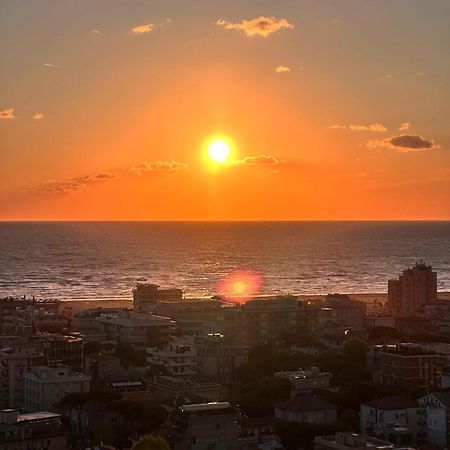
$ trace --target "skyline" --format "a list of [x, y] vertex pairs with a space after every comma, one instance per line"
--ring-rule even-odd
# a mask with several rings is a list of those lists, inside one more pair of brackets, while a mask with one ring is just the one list
[[[450, 115], [449, 2], [438, 0], [431, 6], [422, 1], [291, 1], [255, 0], [246, 2], [192, 1], [65, 1], [45, 0], [35, 4], [0, 1], [3, 18], [1, 34], [5, 66], [1, 69], [0, 130], [2, 141], [0, 176], [0, 220], [177, 220], [286, 221], [293, 220], [450, 220], [450, 135], [447, 122]], [[211, 164], [204, 147], [216, 136], [232, 144], [229, 159]]]

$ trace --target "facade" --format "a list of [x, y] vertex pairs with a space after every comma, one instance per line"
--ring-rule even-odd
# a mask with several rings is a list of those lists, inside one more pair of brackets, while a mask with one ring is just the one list
[[148, 308], [158, 302], [165, 301], [181, 301], [183, 297], [183, 293], [181, 289], [161, 289], [157, 284], [138, 283], [133, 290], [133, 310], [136, 312], [148, 312]]
[[291, 422], [319, 424], [331, 424], [337, 421], [337, 407], [330, 403], [312, 396], [301, 396], [301, 395], [279, 403], [275, 407], [275, 417], [280, 420]]
[[450, 443], [450, 392], [440, 392], [438, 393], [431, 393], [420, 398], [419, 403], [426, 409], [427, 425], [427, 438], [428, 442], [434, 444], [447, 447]]
[[145, 352], [147, 347], [164, 347], [169, 341], [169, 337], [174, 327], [175, 323], [169, 318], [146, 313], [137, 313], [127, 310], [122, 310], [117, 314], [103, 314], [96, 318], [96, 322], [102, 327], [103, 332], [115, 339], [117, 346], [121, 345], [139, 351]]
[[388, 280], [388, 305], [391, 312], [397, 316], [408, 315], [412, 315], [422, 306], [437, 302], [437, 273], [433, 272], [431, 267], [422, 262], [418, 262], [414, 267], [405, 269], [398, 279]]
[[184, 428], [181, 434], [180, 442], [175, 446], [175, 450], [201, 450], [206, 448], [213, 449], [233, 450], [239, 448], [239, 438], [241, 430], [239, 424], [241, 417], [240, 413], [236, 409], [232, 408], [228, 402], [215, 402], [211, 403], [195, 404], [184, 405], [179, 408], [184, 420]]
[[7, 450], [28, 450], [35, 449], [58, 450], [63, 450], [67, 449], [65, 433], [61, 429], [61, 415], [49, 412], [41, 412], [26, 414], [19, 414], [17, 410], [9, 409], [0, 411], [0, 448]]
[[197, 339], [198, 364], [198, 374], [201, 379], [212, 380], [228, 383], [232, 379], [236, 369], [243, 364], [248, 362], [248, 346], [235, 343], [231, 340], [227, 339], [221, 334], [216, 333], [204, 336]]
[[426, 442], [426, 429], [425, 410], [417, 401], [402, 397], [388, 397], [380, 399], [376, 399], [370, 402], [365, 403], [360, 405], [360, 426], [361, 432], [375, 435], [381, 439], [385, 439], [397, 445], [408, 446], [423, 442]]
[[374, 375], [374, 380], [382, 384], [395, 385], [402, 385], [411, 388], [423, 388], [432, 389], [438, 387], [440, 383], [440, 379], [439, 372], [441, 368], [441, 359], [439, 355], [434, 352], [424, 350], [420, 345], [403, 343], [395, 345], [374, 345], [368, 355], [368, 367]]
[[390, 315], [372, 314], [373, 315], [368, 315], [364, 317], [364, 323], [363, 321], [364, 326], [367, 330], [371, 330], [378, 327], [384, 327], [395, 328], [395, 322], [394, 317]]
[[328, 310], [329, 314], [328, 320], [329, 319], [341, 326], [357, 329], [363, 328], [364, 320], [367, 310], [366, 303], [352, 300], [346, 294], [330, 294], [325, 297], [324, 307], [328, 309], [322, 309], [323, 313]]
[[40, 343], [35, 340], [30, 342], [16, 343], [13, 347], [0, 349], [0, 406], [4, 408], [18, 408], [24, 406], [24, 374], [30, 370], [34, 365], [45, 364], [46, 360], [45, 355], [41, 352]]
[[321, 372], [317, 367], [313, 367], [305, 370], [300, 369], [296, 371], [278, 372], [273, 375], [276, 377], [289, 379], [291, 387], [291, 398], [301, 393], [308, 393], [315, 389], [326, 388], [330, 386], [330, 381], [332, 377], [332, 373], [328, 372]]
[[83, 340], [80, 336], [57, 334], [42, 334], [42, 349], [46, 356], [47, 360], [47, 365], [54, 367], [61, 366], [61, 365], [70, 367], [74, 371], [83, 371]]
[[237, 343], [250, 346], [250, 347], [271, 344], [277, 344], [283, 341], [290, 336], [295, 335], [300, 325], [300, 307], [298, 298], [293, 296], [280, 297], [263, 299], [253, 299], [248, 301], [244, 304], [226, 308], [225, 313], [224, 333], [225, 338], [234, 340]]
[[349, 432], [339, 432], [334, 435], [326, 436], [317, 436], [314, 440], [314, 450], [343, 450], [350, 449], [354, 450], [377, 449], [377, 450], [390, 449], [395, 447], [392, 443], [361, 434]]
[[169, 376], [182, 379], [194, 379], [197, 375], [197, 348], [194, 336], [186, 336], [171, 337], [167, 346], [161, 349], [154, 347], [147, 348], [147, 362], [150, 367], [155, 366], [162, 367]]
[[69, 368], [63, 367], [57, 367], [55, 368], [43, 366], [34, 366], [29, 373], [24, 374], [24, 385], [25, 387], [24, 400], [25, 409], [30, 412], [41, 411], [50, 411], [54, 410], [54, 405], [66, 395], [70, 393], [88, 392], [90, 389], [90, 377], [80, 373], [72, 373]]

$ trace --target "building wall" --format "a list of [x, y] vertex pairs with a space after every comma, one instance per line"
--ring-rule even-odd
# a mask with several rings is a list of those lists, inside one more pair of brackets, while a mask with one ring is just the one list
[[330, 424], [336, 422], [337, 418], [337, 413], [336, 409], [332, 409], [312, 411], [301, 411], [301, 412], [285, 410], [277, 408], [275, 408], [275, 417], [278, 419], [291, 422], [306, 423], [326, 424]]

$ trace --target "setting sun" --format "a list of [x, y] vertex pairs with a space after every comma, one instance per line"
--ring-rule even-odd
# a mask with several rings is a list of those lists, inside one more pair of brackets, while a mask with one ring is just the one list
[[212, 141], [208, 146], [208, 154], [211, 159], [217, 164], [221, 164], [227, 161], [230, 155], [230, 145], [226, 141], [221, 139], [217, 139]]

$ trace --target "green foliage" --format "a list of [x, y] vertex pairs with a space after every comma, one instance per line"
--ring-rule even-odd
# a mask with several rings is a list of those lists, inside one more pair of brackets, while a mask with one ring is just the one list
[[258, 379], [251, 383], [244, 384], [239, 391], [237, 401], [242, 411], [247, 415], [251, 417], [256, 417], [271, 416], [273, 413], [273, 405], [282, 400], [289, 398], [290, 388], [289, 380], [283, 378], [265, 377], [266, 378]]
[[305, 423], [283, 422], [280, 421], [275, 423], [275, 432], [281, 439], [283, 446], [288, 450], [298, 450], [299, 448], [306, 449], [313, 449], [313, 445], [314, 437], [322, 435], [331, 435], [338, 431], [350, 431], [350, 428], [344, 424], [337, 423], [335, 424], [313, 424]]
[[125, 369], [130, 366], [143, 367], [147, 365], [146, 356], [147, 358], [146, 351], [138, 351], [134, 350], [131, 346], [123, 344], [118, 344], [116, 354], [120, 358], [121, 364]]
[[366, 361], [368, 349], [368, 345], [367, 342], [359, 338], [350, 338], [344, 343], [343, 350], [344, 354], [349, 355], [353, 361], [359, 364], [364, 365]]
[[170, 450], [169, 446], [165, 439], [160, 436], [144, 435], [137, 441], [133, 445], [131, 450]]
[[137, 422], [145, 422], [147, 429], [157, 429], [165, 421], [167, 414], [165, 410], [159, 406], [155, 406], [134, 401], [128, 400], [118, 400], [108, 405], [108, 410], [121, 415], [125, 421], [130, 423]]

